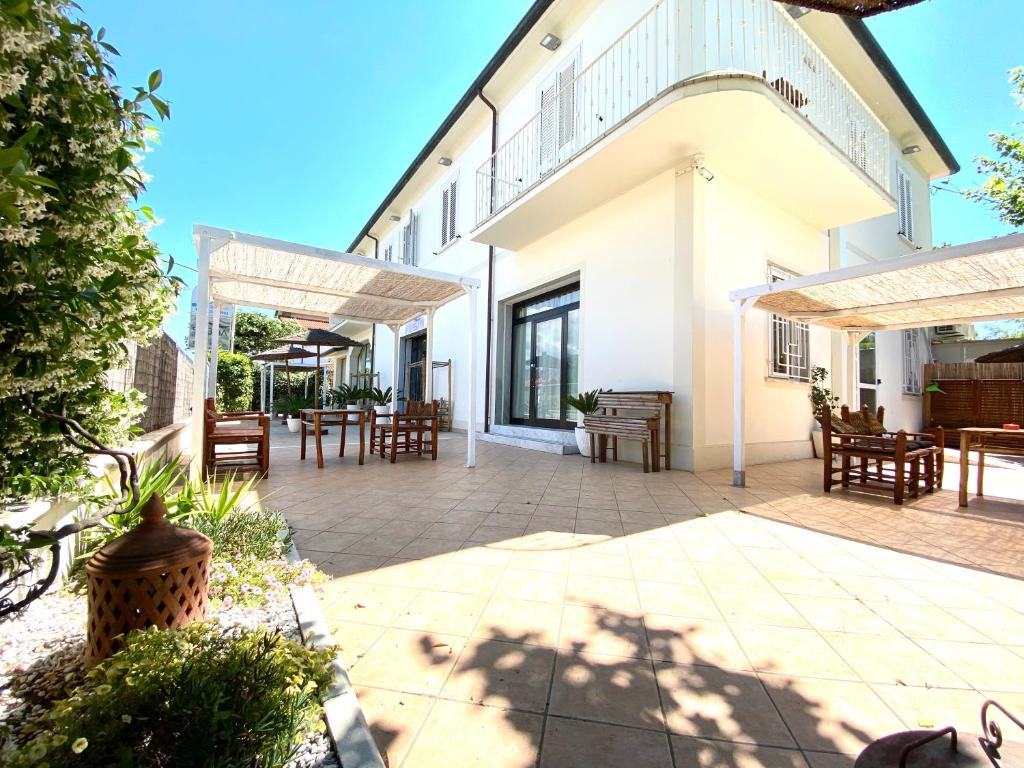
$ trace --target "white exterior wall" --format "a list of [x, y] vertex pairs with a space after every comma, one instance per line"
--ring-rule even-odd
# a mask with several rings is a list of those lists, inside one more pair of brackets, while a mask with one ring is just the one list
[[[462, 119], [456, 139], [442, 144], [436, 154], [452, 158], [452, 167], [425, 166], [401, 195], [392, 212], [403, 221], [376, 227], [381, 253], [414, 209], [418, 218], [419, 266], [479, 278], [477, 430], [484, 428], [485, 364], [492, 367], [491, 413], [500, 424], [507, 393], [507, 349], [501, 312], [513, 302], [578, 275], [580, 286], [580, 391], [594, 388], [674, 390], [673, 465], [699, 469], [730, 466], [732, 432], [732, 338], [730, 290], [766, 282], [769, 262], [801, 275], [906, 253], [913, 247], [897, 236], [896, 216], [877, 218], [829, 233], [813, 227], [720, 172], [710, 183], [691, 173], [668, 170], [642, 182], [624, 194], [570, 221], [516, 252], [496, 251], [492, 359], [485, 361], [488, 247], [468, 239], [476, 218], [476, 171], [490, 154], [490, 112], [478, 105]], [[498, 145], [519, 130], [538, 110], [538, 87], [572, 55], [578, 55], [577, 71], [586, 66], [651, 5], [627, 0], [586, 0], [573, 7], [552, 30], [564, 39], [558, 51], [533, 50], [519, 60], [530, 62], [486, 90], [498, 109]], [[747, 315], [745, 383], [749, 464], [811, 456], [809, 384], [770, 378], [768, 359], [768, 315], [755, 310]], [[459, 430], [467, 427], [466, 391], [467, 299], [440, 308], [434, 319], [433, 359], [453, 359], [454, 424]], [[902, 331], [878, 339], [879, 402], [887, 407], [889, 427], [919, 427], [920, 399], [902, 396]], [[929, 179], [892, 142], [893, 182], [897, 162], [912, 172], [917, 246], [931, 246]], [[843, 393], [845, 379], [841, 336], [812, 328], [810, 363], [832, 368], [834, 391]], [[458, 180], [456, 240], [441, 250], [441, 194], [455, 174]], [[393, 337], [389, 328], [377, 326], [375, 360], [382, 387], [396, 385], [392, 369]], [[445, 396], [442, 382], [434, 396]]]

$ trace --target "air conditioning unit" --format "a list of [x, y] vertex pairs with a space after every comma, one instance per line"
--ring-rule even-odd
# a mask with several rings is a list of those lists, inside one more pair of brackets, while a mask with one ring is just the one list
[[958, 325], [941, 325], [935, 327], [935, 336], [943, 340], [961, 340], [966, 338], [964, 326]]

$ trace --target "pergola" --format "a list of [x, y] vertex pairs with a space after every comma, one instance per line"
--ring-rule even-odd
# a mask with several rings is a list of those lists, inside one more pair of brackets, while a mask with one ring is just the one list
[[[331, 250], [196, 224], [192, 230], [198, 259], [196, 329], [207, 329], [211, 302], [216, 313], [224, 304], [290, 311], [309, 316], [387, 325], [394, 334], [393, 369], [397, 376], [401, 327], [408, 322], [425, 315], [427, 360], [432, 358], [434, 313], [440, 307], [467, 294], [468, 298], [467, 403], [469, 411], [466, 466], [475, 467], [475, 411], [476, 382], [475, 365], [478, 280]], [[209, 347], [208, 333], [195, 333], [195, 376], [193, 388], [193, 461], [202, 455], [202, 424], [205, 396], [214, 396], [216, 389], [217, 346]], [[425, 399], [432, 399], [432, 383], [429, 376], [425, 383]], [[392, 408], [397, 409], [397, 386], [392, 387]], [[203, 363], [209, 351], [209, 370], [204, 374]]]
[[730, 292], [733, 305], [734, 432], [733, 441], [734, 461], [733, 486], [745, 485], [744, 402], [745, 314], [753, 308], [846, 334], [847, 390], [853, 392], [855, 355], [858, 343], [870, 332], [1011, 319], [1024, 316], [1024, 234], [1017, 234], [951, 247], [924, 251], [900, 258], [853, 266]]

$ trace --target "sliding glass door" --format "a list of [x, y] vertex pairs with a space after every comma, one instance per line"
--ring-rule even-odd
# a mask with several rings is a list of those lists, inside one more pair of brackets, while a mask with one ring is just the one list
[[574, 426], [575, 411], [568, 413], [563, 399], [569, 394], [576, 394], [578, 385], [579, 289], [578, 283], [513, 306], [512, 363], [510, 414], [512, 423], [551, 428], [569, 428]]

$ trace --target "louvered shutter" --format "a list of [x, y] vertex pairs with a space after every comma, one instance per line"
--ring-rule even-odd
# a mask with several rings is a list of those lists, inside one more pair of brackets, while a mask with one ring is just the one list
[[541, 173], [548, 171], [555, 164], [556, 148], [556, 106], [557, 102], [555, 82], [553, 80], [540, 88], [540, 112], [538, 146], [539, 152], [538, 157]]
[[558, 92], [558, 145], [560, 160], [562, 156], [562, 149], [571, 148], [576, 132], [576, 86], [575, 82], [576, 74], [576, 62], [574, 58], [559, 71], [557, 80]]
[[409, 216], [409, 220], [402, 230], [402, 234], [401, 253], [402, 263], [415, 266], [417, 263], [417, 216], [414, 211], [410, 211]]
[[457, 232], [456, 228], [457, 202], [457, 177], [451, 181], [449, 191], [448, 225], [449, 240], [454, 239]]
[[897, 195], [899, 226], [899, 232], [908, 240], [914, 243], [914, 233], [912, 187], [910, 176], [901, 168], [897, 168]]
[[441, 200], [441, 246], [443, 247], [448, 243], [451, 236], [450, 232], [448, 211], [450, 206], [450, 187], [446, 186], [442, 191]]

